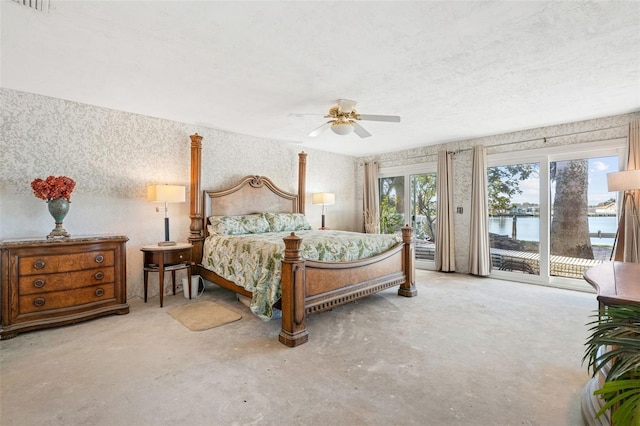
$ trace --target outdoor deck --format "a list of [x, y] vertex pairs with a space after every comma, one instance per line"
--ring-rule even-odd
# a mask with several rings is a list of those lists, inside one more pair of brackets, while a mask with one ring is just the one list
[[[540, 272], [539, 253], [534, 253], [491, 248], [491, 256], [493, 268], [499, 270], [518, 272], [538, 275]], [[601, 264], [603, 260], [577, 258], [558, 256], [551, 256], [550, 271], [550, 276], [556, 276], [582, 279], [584, 271], [591, 267]], [[435, 260], [435, 243], [422, 240], [416, 240], [415, 245], [416, 259], [421, 260]]]
[[[492, 265], [495, 269], [509, 271], [517, 271], [536, 275], [540, 273], [539, 257], [539, 253], [532, 253], [491, 248]], [[560, 256], [550, 256], [550, 268], [549, 272], [551, 276], [557, 276], [582, 279], [584, 271], [591, 267], [601, 264], [603, 260], [577, 258]]]
[[435, 243], [429, 241], [421, 240], [415, 240], [415, 255], [416, 259], [423, 260], [431, 260], [431, 261], [435, 260]]

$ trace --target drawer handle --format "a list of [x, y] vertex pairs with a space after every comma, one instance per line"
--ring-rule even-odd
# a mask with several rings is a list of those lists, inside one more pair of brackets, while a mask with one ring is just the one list
[[104, 278], [104, 274], [101, 270], [100, 272], [98, 272], [94, 275], [95, 279], [100, 280], [102, 280]]
[[45, 305], [45, 299], [41, 297], [34, 299], [33, 304], [37, 307], [41, 307]]
[[46, 263], [44, 260], [39, 259], [33, 263], [33, 267], [36, 269], [41, 269], [45, 267]]
[[104, 260], [104, 256], [101, 254], [100, 254], [95, 257], [95, 262], [98, 263], [102, 263]]
[[100, 297], [104, 295], [104, 290], [102, 288], [98, 288], [97, 290], [96, 288], [95, 295], [98, 297]]
[[38, 279], [33, 282], [34, 287], [38, 288], [42, 288], [45, 284], [45, 280], [41, 279]]

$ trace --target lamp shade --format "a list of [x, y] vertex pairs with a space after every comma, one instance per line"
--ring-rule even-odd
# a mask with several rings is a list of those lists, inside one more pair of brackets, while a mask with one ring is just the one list
[[150, 185], [147, 189], [147, 200], [150, 201], [159, 202], [178, 203], [185, 202], [185, 186], [177, 185]]
[[615, 191], [620, 191], [633, 190], [640, 189], [640, 169], [636, 170], [629, 170], [611, 173], [607, 173], [607, 178], [608, 190], [612, 192]]
[[312, 196], [312, 203], [315, 205], [331, 205], [335, 204], [335, 194], [333, 193], [313, 193]]

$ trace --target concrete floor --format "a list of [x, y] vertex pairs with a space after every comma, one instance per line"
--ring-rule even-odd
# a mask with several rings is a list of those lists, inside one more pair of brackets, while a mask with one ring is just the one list
[[417, 298], [398, 297], [393, 289], [309, 318], [310, 342], [297, 348], [287, 348], [278, 342], [279, 321], [261, 322], [227, 290], [209, 286], [200, 299], [212, 299], [244, 314], [242, 320], [202, 332], [192, 332], [165, 313], [171, 306], [190, 302], [181, 295], [165, 297], [165, 307], [160, 309], [157, 296], [145, 304], [139, 300], [130, 301], [131, 314], [105, 317], [74, 325], [26, 333], [0, 343], [0, 424], [7, 425], [485, 425], [580, 425], [580, 392], [590, 377], [581, 362], [590, 317], [597, 307], [595, 295], [458, 274], [417, 271]]

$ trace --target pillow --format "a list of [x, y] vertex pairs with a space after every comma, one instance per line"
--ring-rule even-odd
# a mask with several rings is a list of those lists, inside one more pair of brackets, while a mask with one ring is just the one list
[[311, 229], [304, 215], [300, 213], [263, 213], [270, 226], [271, 232], [293, 231], [302, 230], [307, 230]]
[[210, 225], [208, 226], [209, 234], [214, 235], [231, 235], [248, 234], [270, 232], [270, 224], [262, 214], [248, 214], [250, 215], [226, 216], [210, 216], [209, 221]]

